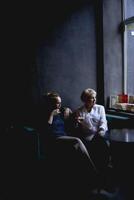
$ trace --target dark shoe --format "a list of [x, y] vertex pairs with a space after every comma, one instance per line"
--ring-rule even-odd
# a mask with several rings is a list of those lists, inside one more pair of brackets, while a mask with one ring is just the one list
[[115, 197], [117, 194], [118, 190], [116, 189], [108, 190], [110, 189], [101, 189], [100, 192], [100, 194], [104, 195], [109, 198]]
[[94, 200], [109, 200], [109, 197], [107, 195], [98, 193], [96, 194], [91, 194], [87, 200], [89, 199]]

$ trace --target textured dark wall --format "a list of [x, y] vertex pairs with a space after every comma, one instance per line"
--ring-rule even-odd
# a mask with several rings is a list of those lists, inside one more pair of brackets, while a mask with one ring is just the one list
[[[37, 53], [35, 63], [37, 70], [37, 91], [34, 90], [34, 96], [41, 95], [45, 92], [50, 90], [54, 90], [60, 93], [63, 99], [63, 104], [69, 106], [73, 109], [81, 104], [80, 99], [80, 95], [83, 89], [90, 87], [96, 89], [96, 42], [94, 5], [88, 1], [84, 1], [79, 5], [70, 3], [70, 7], [66, 9], [66, 5], [62, 5], [59, 10], [59, 5], [56, 5], [56, 10], [54, 18], [52, 18], [52, 24], [50, 24], [49, 30], [45, 29], [49, 34], [42, 39], [41, 45], [39, 45], [37, 49]], [[41, 25], [46, 29], [45, 24]], [[52, 32], [49, 32], [50, 28]], [[55, 17], [57, 19], [55, 22]], [[58, 18], [57, 16], [61, 16]]]
[[30, 117], [28, 113], [32, 113], [32, 103], [38, 103], [42, 94], [50, 90], [55, 90], [60, 93], [63, 99], [63, 104], [69, 106], [73, 109], [81, 104], [80, 99], [80, 92], [87, 87], [91, 87], [96, 89], [96, 40], [94, 8], [94, 1], [86, 0], [80, 0], [78, 1], [74, 0], [62, 1], [46, 0], [43, 5], [39, 2], [32, 2], [32, 4], [25, 4], [19, 5], [11, 3], [2, 7], [4, 12], [3, 17], [4, 21], [1, 28], [3, 35], [3, 44], [2, 48], [3, 58], [3, 69], [1, 69], [2, 92], [1, 114], [4, 120], [3, 121], [17, 122]]
[[[48, 4], [46, 0], [45, 6], [38, 3], [26, 5], [21, 5], [21, 10], [18, 5], [17, 10], [13, 4], [5, 6], [4, 15], [3, 14], [5, 22], [2, 29], [3, 33], [3, 50], [4, 54], [3, 59], [3, 70], [1, 70], [2, 80], [2, 93], [3, 101], [2, 105], [4, 115], [13, 117], [14, 113], [18, 116], [22, 113], [26, 113], [32, 103], [37, 103], [43, 93], [51, 90], [55, 90], [60, 93], [63, 99], [63, 104], [69, 106], [73, 109], [81, 104], [79, 97], [82, 90], [87, 87], [91, 87], [97, 90], [96, 63], [96, 27], [94, 7], [94, 1], [87, 0], [81, 1], [59, 1], [50, 0]], [[104, 60], [104, 83], [105, 105], [107, 101], [107, 97], [111, 94], [122, 93], [122, 41], [121, 34], [119, 31], [119, 25], [121, 21], [121, 1], [113, 0], [103, 0], [103, 36], [100, 33], [100, 42], [103, 37], [104, 53], [99, 55], [104, 55], [103, 62]]]
[[121, 1], [113, 0], [109, 0], [111, 1], [104, 0], [103, 7], [103, 28], [104, 54], [104, 78], [105, 98], [105, 103], [107, 103], [107, 98], [112, 94], [117, 94], [122, 93], [123, 85], [122, 78], [123, 74], [122, 59], [122, 36], [120, 31], [119, 30], [119, 26], [121, 22], [122, 17], [121, 14]]

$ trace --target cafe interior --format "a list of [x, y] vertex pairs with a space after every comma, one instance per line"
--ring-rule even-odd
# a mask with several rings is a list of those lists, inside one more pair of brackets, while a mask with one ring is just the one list
[[[11, 199], [38, 199], [87, 200], [134, 200], [133, 188], [134, 168], [133, 162], [134, 142], [134, 86], [133, 82], [134, 72], [134, 58], [133, 54], [134, 44], [134, 0], [46, 0], [46, 1], [20, 2], [6, 2], [2, 4], [1, 45], [2, 50], [1, 83], [1, 109], [0, 144], [1, 162], [0, 166], [1, 180], [0, 199], [6, 200]], [[107, 177], [109, 188], [105, 190], [102, 188], [97, 188], [85, 195], [80, 193], [77, 187], [73, 183], [71, 173], [67, 171], [64, 181], [62, 177], [63, 172], [56, 168], [55, 158], [50, 162], [48, 157], [41, 149], [41, 143], [40, 134], [36, 127], [36, 123], [41, 120], [41, 114], [39, 110], [41, 103], [43, 94], [49, 91], [55, 91], [59, 93], [62, 98], [62, 102], [63, 106], [70, 107], [72, 111], [81, 106], [80, 94], [86, 88], [93, 88], [97, 93], [97, 104], [103, 105], [105, 109], [108, 128], [105, 138], [110, 147], [111, 157]]]

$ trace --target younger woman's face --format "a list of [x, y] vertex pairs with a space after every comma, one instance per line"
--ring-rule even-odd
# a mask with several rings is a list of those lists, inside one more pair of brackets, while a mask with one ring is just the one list
[[59, 97], [55, 97], [57, 98], [53, 99], [53, 106], [52, 104], [53, 108], [54, 109], [60, 109], [61, 107], [61, 98]]

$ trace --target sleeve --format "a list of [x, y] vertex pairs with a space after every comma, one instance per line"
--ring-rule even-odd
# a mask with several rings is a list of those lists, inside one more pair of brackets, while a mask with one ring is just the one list
[[78, 130], [78, 125], [77, 125], [75, 120], [76, 114], [78, 112], [75, 111], [71, 113], [69, 117], [66, 121], [67, 123], [66, 122], [67, 126], [67, 131], [70, 136], [77, 136], [77, 134], [75, 133], [79, 133], [78, 132], [77, 128]]
[[107, 122], [105, 110], [104, 106], [101, 106], [100, 116], [101, 114], [100, 119], [99, 132], [100, 135], [104, 136], [106, 131], [108, 130]]

